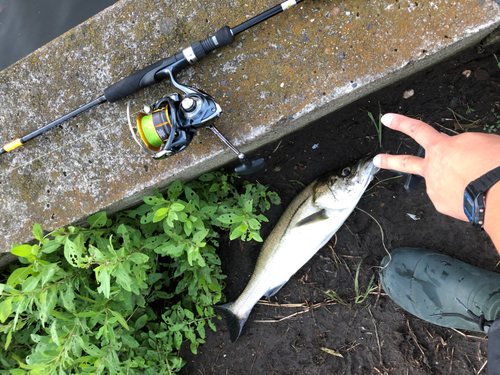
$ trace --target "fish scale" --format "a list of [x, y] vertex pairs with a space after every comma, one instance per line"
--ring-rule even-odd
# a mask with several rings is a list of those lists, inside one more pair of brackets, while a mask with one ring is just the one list
[[251, 278], [246, 287], [236, 301], [215, 307], [226, 316], [231, 339], [233, 343], [238, 337], [253, 307], [262, 296], [271, 297], [306, 263], [322, 248], [337, 231], [354, 209], [378, 168], [373, 165], [372, 159], [362, 159], [354, 165], [330, 173], [316, 180], [309, 185], [293, 199], [264, 243]]

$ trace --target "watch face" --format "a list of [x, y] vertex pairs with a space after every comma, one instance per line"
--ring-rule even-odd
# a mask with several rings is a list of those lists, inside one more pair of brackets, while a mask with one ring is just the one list
[[468, 219], [471, 223], [474, 223], [474, 200], [466, 189], [464, 193], [464, 211]]

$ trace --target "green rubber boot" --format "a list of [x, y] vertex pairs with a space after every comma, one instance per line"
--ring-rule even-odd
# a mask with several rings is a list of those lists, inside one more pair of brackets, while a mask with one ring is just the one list
[[500, 314], [500, 274], [481, 269], [457, 260], [433, 250], [414, 248], [402, 248], [395, 250], [391, 253], [392, 261], [388, 255], [382, 261], [380, 275], [381, 283], [388, 296], [398, 305], [419, 318], [434, 324], [446, 327], [482, 332], [488, 332], [489, 327]]

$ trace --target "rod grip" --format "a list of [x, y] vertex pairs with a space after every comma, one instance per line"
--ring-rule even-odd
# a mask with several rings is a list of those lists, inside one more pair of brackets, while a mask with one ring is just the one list
[[155, 77], [156, 72], [175, 63], [183, 57], [182, 52], [175, 55], [158, 61], [140, 70], [133, 73], [110, 86], [104, 90], [104, 96], [108, 102], [115, 102], [124, 98], [156, 83], [160, 82], [157, 77]]
[[[155, 75], [158, 71], [184, 59], [184, 64], [177, 65], [175, 69], [181, 69], [189, 64], [182, 51], [174, 55], [158, 61], [122, 79], [104, 90], [105, 99], [109, 102], [115, 102], [122, 99], [143, 89], [161, 81], [166, 76], [162, 75]], [[234, 37], [231, 30], [228, 26], [224, 26], [215, 33], [213, 37], [209, 37], [204, 40], [193, 43], [191, 47], [197, 59], [200, 59], [210, 52], [219, 47], [228, 45], [234, 41]]]

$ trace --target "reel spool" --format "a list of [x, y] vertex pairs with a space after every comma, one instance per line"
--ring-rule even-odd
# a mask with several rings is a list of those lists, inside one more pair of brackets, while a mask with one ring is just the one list
[[191, 141], [195, 131], [189, 131], [180, 127], [177, 118], [177, 104], [175, 99], [178, 99], [178, 95], [173, 93], [173, 97], [169, 96], [164, 97], [151, 106], [144, 105], [144, 112], [140, 112], [136, 118], [136, 127], [139, 138], [131, 125], [130, 114], [130, 100], [127, 109], [129, 127], [134, 138], [141, 148], [156, 159], [162, 159], [175, 154], [183, 150]]

